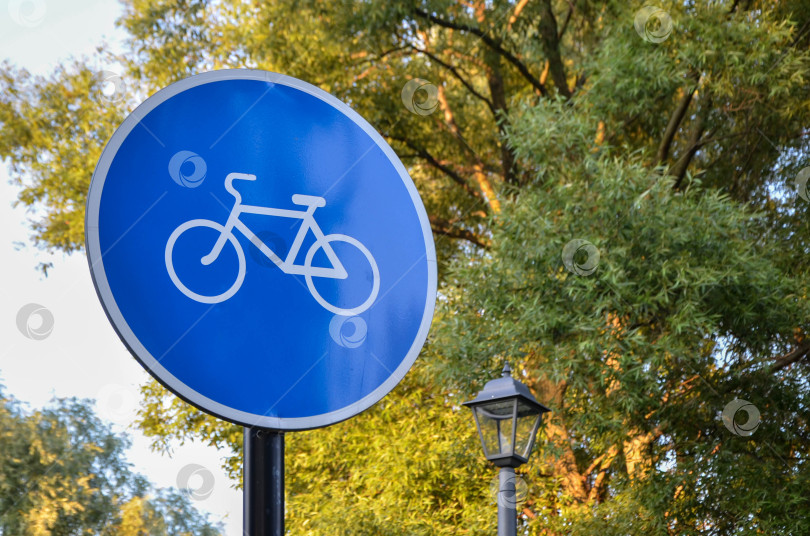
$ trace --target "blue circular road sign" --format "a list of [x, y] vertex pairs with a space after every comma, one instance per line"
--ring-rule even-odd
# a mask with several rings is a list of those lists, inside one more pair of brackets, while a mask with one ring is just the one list
[[384, 397], [409, 370], [426, 339], [434, 308], [437, 284], [435, 251], [427, 215], [408, 172], [382, 137], [350, 107], [310, 84], [279, 74], [255, 70], [227, 70], [201, 74], [173, 84], [146, 100], [126, 119], [107, 144], [93, 176], [87, 202], [86, 245], [93, 280], [110, 321], [131, 352], [154, 377], [179, 396], [203, 410], [236, 423], [280, 430], [319, 428], [354, 416]]

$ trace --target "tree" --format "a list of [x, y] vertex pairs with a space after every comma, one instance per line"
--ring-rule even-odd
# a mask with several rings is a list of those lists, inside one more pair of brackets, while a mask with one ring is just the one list
[[[347, 101], [387, 137], [407, 165], [426, 203], [440, 251], [441, 301], [431, 338], [417, 368], [392, 395], [363, 415], [320, 432], [293, 434], [289, 474], [291, 526], [307, 534], [395, 534], [492, 533], [493, 509], [469, 417], [452, 409], [508, 360], [552, 410], [535, 455], [523, 472], [531, 487], [521, 520], [531, 534], [798, 534], [805, 533], [808, 387], [807, 290], [810, 228], [804, 203], [790, 185], [807, 160], [810, 10], [804, 1], [664, 2], [654, 17], [640, 3], [536, 0], [512, 2], [223, 2], [127, 1], [121, 24], [132, 36], [125, 59], [130, 77], [149, 91], [203, 69], [258, 66], [304, 78]], [[172, 399], [155, 384], [146, 387], [142, 426], [160, 444], [172, 437], [199, 438], [234, 450], [230, 466], [236, 475], [242, 438], [237, 427], [218, 422]], [[30, 124], [36, 143], [3, 137], [0, 153], [16, 164], [24, 200], [43, 201], [60, 176], [43, 165], [55, 125]], [[84, 66], [48, 79], [31, 80], [7, 67], [0, 121], [21, 130], [21, 116], [52, 117], [46, 89], [77, 77]], [[720, 412], [735, 396], [751, 401], [762, 413], [762, 424], [753, 436], [736, 436], [721, 425]], [[416, 77], [434, 84], [414, 101], [429, 114], [411, 113], [402, 103], [402, 86]], [[72, 107], [80, 109], [96, 88], [91, 75]], [[59, 246], [59, 241], [40, 231], [42, 243]], [[562, 259], [572, 239], [580, 251]], [[81, 194], [74, 208], [77, 221], [83, 209]], [[433, 467], [451, 476], [436, 480]], [[97, 133], [104, 125], [85, 123]]]
[[131, 473], [123, 453], [129, 445], [127, 438], [116, 435], [94, 415], [89, 402], [75, 399], [60, 399], [41, 411], [25, 412], [17, 402], [0, 391], [0, 534], [7, 536], [55, 536], [80, 534], [139, 536], [147, 534], [158, 536], [214, 536], [220, 534], [220, 529], [193, 508], [187, 497], [176, 490], [162, 489], [154, 491], [144, 477]]
[[[444, 384], [461, 386], [509, 358], [526, 372], [526, 381], [552, 411], [529, 474], [543, 476], [535, 493], [544, 498], [531, 513], [528, 527], [553, 534], [802, 534], [810, 528], [799, 513], [808, 507], [806, 492], [807, 436], [807, 369], [787, 371], [779, 365], [808, 327], [807, 283], [777, 266], [784, 253], [780, 243], [761, 238], [764, 218], [690, 179], [682, 191], [672, 191], [675, 179], [644, 167], [642, 158], [617, 160], [609, 151], [594, 153], [579, 139], [564, 148], [573, 161], [553, 158], [554, 147], [530, 135], [551, 116], [574, 131], [593, 134], [562, 106], [530, 110], [513, 135], [516, 153], [548, 169], [550, 178], [527, 187], [515, 201], [505, 204], [493, 234], [493, 246], [487, 255], [454, 267], [457, 282], [434, 332], [436, 359]], [[762, 412], [762, 422], [752, 438], [730, 434], [719, 417], [725, 406], [735, 398], [747, 399]], [[580, 247], [579, 254], [563, 260], [566, 243], [584, 237], [594, 248]], [[762, 499], [765, 489], [774, 499]]]

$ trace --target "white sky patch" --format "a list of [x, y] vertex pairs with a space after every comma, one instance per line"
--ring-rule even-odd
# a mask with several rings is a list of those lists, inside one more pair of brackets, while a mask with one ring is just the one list
[[[119, 430], [127, 430], [134, 443], [127, 456], [136, 469], [159, 487], [176, 487], [179, 473], [189, 464], [198, 464], [212, 472], [214, 485], [211, 494], [192, 502], [199, 510], [212, 513], [212, 520], [225, 522], [226, 534], [241, 534], [241, 493], [232, 488], [232, 483], [221, 469], [221, 456], [215, 449], [196, 444], [176, 445], [171, 456], [151, 452], [147, 439], [131, 425], [135, 402], [140, 400], [138, 389], [149, 377], [130, 355], [111, 327], [96, 296], [84, 254], [49, 254], [34, 247], [30, 241], [29, 218], [23, 207], [12, 207], [19, 189], [11, 184], [7, 168], [3, 165], [0, 169], [0, 270], [3, 282], [0, 286], [0, 381], [7, 393], [35, 408], [42, 407], [54, 397], [75, 397], [96, 399], [96, 412]], [[114, 27], [114, 22], [121, 14], [120, 4], [111, 0], [0, 0], [0, 57], [35, 74], [47, 75], [58, 63], [72, 57], [91, 56], [104, 41], [119, 50], [125, 34]], [[30, 303], [42, 304], [53, 316], [53, 330], [44, 338], [28, 338], [18, 328], [17, 315], [20, 309]], [[47, 278], [35, 268], [42, 262], [54, 263]], [[29, 326], [32, 330], [41, 329], [40, 318], [31, 318]], [[200, 483], [192, 479], [188, 485], [194, 489]]]

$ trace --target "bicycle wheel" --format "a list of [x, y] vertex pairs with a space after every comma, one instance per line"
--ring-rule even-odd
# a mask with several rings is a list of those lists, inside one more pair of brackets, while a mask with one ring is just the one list
[[[175, 285], [184, 295], [198, 302], [211, 304], [223, 302], [235, 294], [242, 285], [246, 271], [246, 264], [243, 249], [232, 233], [226, 237], [234, 248], [238, 259], [238, 270], [236, 280], [226, 292], [216, 295], [205, 295], [196, 293], [187, 287], [179, 278], [174, 268], [172, 255], [175, 244], [180, 236], [188, 230], [199, 228], [211, 228], [221, 234], [225, 232], [225, 227], [219, 223], [203, 219], [196, 219], [183, 223], [175, 229], [168, 239], [165, 250], [165, 263], [170, 278]], [[214, 244], [212, 243], [210, 248], [200, 254], [200, 260], [206, 254], [210, 252]]]
[[338, 234], [325, 235], [322, 240], [316, 241], [310, 248], [305, 259], [304, 266], [308, 271], [312, 266], [312, 261], [316, 253], [326, 245], [332, 242], [343, 242], [351, 245], [358, 249], [365, 257], [371, 267], [372, 273], [372, 287], [371, 292], [367, 299], [360, 305], [352, 308], [341, 308], [331, 304], [325, 300], [317, 290], [314, 284], [312, 275], [305, 274], [307, 286], [312, 295], [319, 304], [329, 311], [338, 315], [347, 316], [359, 315], [370, 307], [374, 302], [379, 291], [380, 281], [379, 270], [373, 257], [367, 248], [360, 242], [354, 238], [346, 235]]

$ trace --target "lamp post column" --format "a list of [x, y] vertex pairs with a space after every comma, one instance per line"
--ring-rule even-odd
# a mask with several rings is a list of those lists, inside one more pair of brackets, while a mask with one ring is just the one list
[[515, 475], [514, 468], [508, 467], [501, 467], [499, 474], [499, 490], [497, 499], [498, 505], [498, 536], [516, 536], [516, 498]]

